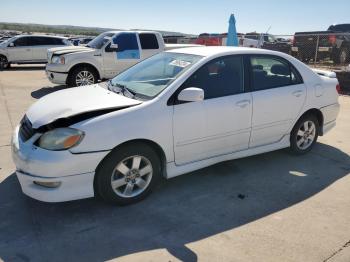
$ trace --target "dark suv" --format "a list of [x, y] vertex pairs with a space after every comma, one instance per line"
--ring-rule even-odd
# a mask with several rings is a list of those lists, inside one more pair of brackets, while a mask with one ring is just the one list
[[349, 62], [350, 58], [350, 24], [340, 24], [336, 25], [332, 25], [325, 31], [303, 32], [296, 32], [294, 36], [292, 48], [292, 55], [296, 57], [305, 62], [311, 60], [315, 61], [325, 59], [331, 59], [334, 63], [339, 64], [343, 64]]

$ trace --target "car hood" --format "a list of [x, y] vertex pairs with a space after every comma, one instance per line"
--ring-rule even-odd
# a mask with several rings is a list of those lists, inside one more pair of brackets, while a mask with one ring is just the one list
[[96, 112], [105, 110], [109, 110], [108, 112], [115, 110], [132, 106], [143, 103], [141, 101], [132, 99], [115, 93], [97, 84], [89, 86], [77, 87], [63, 90], [52, 93], [43, 97], [30, 107], [26, 114], [27, 117], [32, 124], [32, 128], [38, 128], [44, 125], [50, 124], [56, 120], [80, 115], [85, 113]]
[[95, 50], [95, 49], [83, 46], [65, 46], [67, 47], [62, 47], [52, 48], [48, 50], [49, 53], [57, 55], [61, 55], [73, 53], [82, 52], [90, 52]]

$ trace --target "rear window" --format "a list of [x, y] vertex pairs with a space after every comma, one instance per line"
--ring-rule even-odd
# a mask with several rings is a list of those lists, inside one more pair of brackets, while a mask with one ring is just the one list
[[158, 43], [157, 38], [154, 34], [148, 33], [141, 33], [143, 34], [139, 34], [139, 36], [142, 50], [143, 49], [159, 49], [159, 47]]

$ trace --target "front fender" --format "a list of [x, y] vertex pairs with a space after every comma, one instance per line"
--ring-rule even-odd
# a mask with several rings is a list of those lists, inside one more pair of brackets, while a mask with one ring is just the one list
[[173, 161], [174, 158], [173, 153], [172, 116], [173, 110], [171, 106], [161, 105], [157, 103], [150, 104], [148, 101], [142, 104], [112, 112], [90, 119], [83, 121], [72, 126], [85, 132], [85, 137], [78, 146], [71, 149], [71, 153], [78, 153], [111, 150], [119, 145], [132, 140], [136, 140], [140, 139], [149, 140], [159, 145], [163, 150], [168, 161]]

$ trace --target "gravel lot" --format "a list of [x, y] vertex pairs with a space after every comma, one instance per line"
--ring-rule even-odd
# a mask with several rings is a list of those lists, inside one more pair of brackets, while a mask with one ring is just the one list
[[102, 261], [115, 259], [119, 261], [290, 261], [350, 261], [350, 97], [340, 96], [341, 110], [337, 127], [325, 136], [320, 138], [313, 152], [301, 157], [292, 156], [285, 150], [223, 163], [163, 182], [151, 196], [141, 203], [125, 207], [110, 206], [100, 201], [92, 199], [53, 204], [39, 202], [23, 195], [16, 177], [10, 153], [10, 140], [12, 131], [30, 105], [44, 95], [66, 87], [55, 86], [47, 80], [42, 66], [22, 66], [0, 72], [0, 261]]

